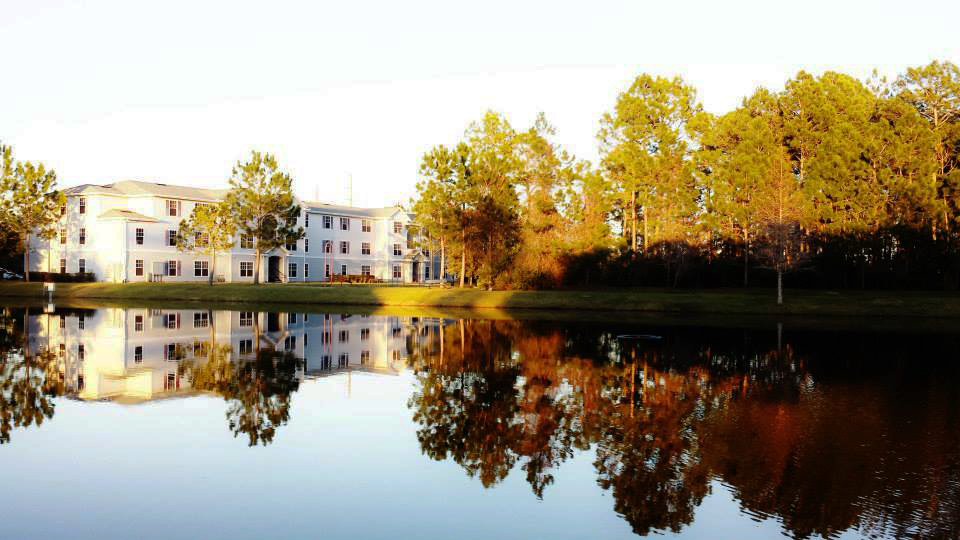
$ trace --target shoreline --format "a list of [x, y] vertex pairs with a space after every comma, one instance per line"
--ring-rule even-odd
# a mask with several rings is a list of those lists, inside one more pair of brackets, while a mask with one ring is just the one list
[[[211, 287], [205, 283], [58, 283], [54, 301], [114, 301], [159, 303], [166, 302], [201, 302], [221, 304], [254, 304], [258, 303], [365, 307], [438, 308], [505, 311], [556, 311], [622, 314], [627, 313], [665, 313], [675, 315], [761, 315], [821, 317], [908, 318], [918, 317], [960, 318], [960, 293], [939, 291], [850, 291], [788, 290], [783, 306], [777, 306], [773, 289], [716, 289], [680, 290], [647, 288], [543, 291], [486, 291], [471, 289], [354, 285], [288, 284], [218, 284]], [[46, 299], [40, 283], [0, 282], [0, 297], [41, 302]]]

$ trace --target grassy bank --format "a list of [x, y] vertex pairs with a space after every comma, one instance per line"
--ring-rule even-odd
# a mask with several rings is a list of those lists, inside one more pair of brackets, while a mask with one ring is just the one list
[[[303, 284], [219, 284], [212, 287], [205, 284], [183, 283], [147, 283], [125, 284], [79, 283], [57, 285], [56, 300], [92, 300], [142, 302], [191, 302], [245, 304], [298, 304], [456, 308], [495, 308], [506, 311], [533, 309], [544, 310], [663, 312], [686, 314], [743, 314], [760, 315], [926, 317], [960, 317], [960, 294], [933, 292], [787, 291], [785, 306], [776, 306], [773, 290], [760, 289], [671, 290], [655, 289], [613, 289], [589, 291], [490, 291], [412, 287], [326, 286]], [[43, 298], [42, 284], [0, 283], [0, 297], [39, 299]]]

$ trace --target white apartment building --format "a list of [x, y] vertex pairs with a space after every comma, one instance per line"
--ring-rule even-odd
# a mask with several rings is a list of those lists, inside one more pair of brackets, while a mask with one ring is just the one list
[[[31, 239], [30, 271], [61, 273], [91, 272], [99, 282], [165, 281], [206, 281], [214, 267], [203, 253], [179, 252], [175, 245], [175, 235], [181, 220], [187, 218], [197, 205], [222, 201], [227, 191], [135, 181], [121, 181], [102, 185], [87, 184], [64, 190], [67, 200], [56, 237], [49, 241], [37, 238]], [[305, 237], [297, 242], [263, 254], [260, 266], [260, 282], [328, 281], [334, 275], [367, 275], [385, 281], [416, 283], [439, 281], [440, 265], [438, 254], [417, 247], [418, 233], [409, 225], [413, 216], [399, 207], [360, 208], [297, 200], [302, 209], [298, 224], [304, 228]], [[253, 282], [255, 256], [251, 240], [240, 237], [232, 250], [217, 257], [215, 280], [229, 282]]]
[[202, 309], [147, 309], [101, 308], [94, 310], [61, 310], [30, 316], [24, 323], [29, 330], [31, 351], [52, 351], [57, 357], [63, 373], [68, 394], [82, 400], [112, 400], [129, 403], [191, 395], [195, 392], [178, 366], [185, 361], [201, 363], [206, 361], [206, 349], [211, 343], [230, 346], [228, 361], [245, 361], [254, 357], [258, 332], [261, 348], [286, 351], [303, 360], [295, 375], [300, 381], [350, 371], [389, 375], [399, 374], [406, 366], [410, 348], [427, 342], [443, 323], [441, 319], [324, 313], [213, 311]]

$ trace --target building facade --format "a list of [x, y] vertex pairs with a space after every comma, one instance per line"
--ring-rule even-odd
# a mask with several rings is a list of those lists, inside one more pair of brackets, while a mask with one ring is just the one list
[[[256, 266], [252, 242], [240, 236], [230, 251], [217, 256], [216, 265], [205, 254], [178, 251], [175, 239], [180, 221], [188, 217], [197, 205], [216, 203], [226, 196], [227, 191], [134, 181], [123, 181], [104, 185], [82, 185], [64, 190], [67, 202], [61, 209], [61, 220], [56, 236], [51, 240], [31, 239], [30, 271], [61, 273], [89, 272], [102, 282], [172, 281], [205, 281], [214, 272], [216, 282], [253, 282]], [[298, 224], [305, 230], [305, 237], [295, 243], [262, 254], [259, 269], [261, 282], [329, 281], [335, 275], [364, 275], [384, 281], [411, 283], [427, 283], [440, 281], [440, 258], [422, 247], [415, 229], [410, 226], [412, 216], [400, 207], [360, 208], [297, 200], [301, 208]]]

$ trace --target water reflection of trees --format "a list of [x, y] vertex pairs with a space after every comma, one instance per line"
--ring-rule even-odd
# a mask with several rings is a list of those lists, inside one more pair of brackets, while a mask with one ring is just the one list
[[[748, 514], [777, 517], [792, 536], [830, 535], [855, 526], [865, 533], [897, 536], [956, 537], [960, 520], [960, 436], [960, 397], [948, 381], [956, 381], [956, 368], [945, 378], [935, 356], [947, 347], [933, 343], [923, 350], [897, 351], [866, 338], [827, 348], [823, 343], [781, 343], [741, 332], [676, 331], [661, 342], [619, 341], [611, 333], [511, 321], [463, 321], [447, 327], [417, 349], [411, 359], [420, 387], [410, 400], [422, 450], [433, 459], [452, 459], [487, 486], [500, 482], [518, 465], [538, 498], [553, 481], [553, 471], [579, 449], [594, 448], [597, 482], [612, 494], [615, 507], [637, 534], [684, 528], [716, 479], [727, 484]], [[930, 368], [904, 367], [896, 358], [926, 352]], [[817, 353], [804, 356], [796, 351], [808, 349]]]
[[232, 347], [216, 344], [207, 347], [207, 357], [202, 361], [183, 361], [180, 366], [181, 373], [189, 378], [192, 388], [199, 391], [211, 392], [223, 397], [228, 404], [226, 415], [228, 427], [236, 438], [242, 434], [247, 436], [249, 446], [266, 445], [272, 443], [278, 429], [289, 422], [292, 395], [300, 387], [296, 369], [302, 362], [291, 353], [268, 348], [258, 349], [251, 357], [232, 358]]
[[54, 398], [63, 394], [65, 389], [63, 368], [55, 354], [47, 350], [34, 351], [30, 349], [28, 337], [16, 323], [16, 319], [7, 312], [0, 316], [0, 444], [10, 443], [12, 429], [39, 426], [45, 421], [53, 417], [55, 410]]

